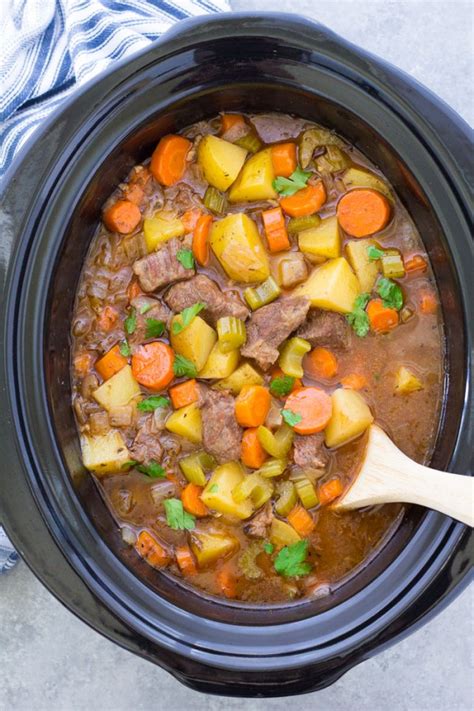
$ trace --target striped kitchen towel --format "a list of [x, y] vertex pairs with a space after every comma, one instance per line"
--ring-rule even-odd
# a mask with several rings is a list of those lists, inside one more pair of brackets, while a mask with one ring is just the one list
[[[156, 39], [176, 21], [192, 16], [231, 9], [225, 0], [0, 0], [0, 26], [2, 30], [2, 39], [0, 43], [0, 181], [20, 148], [56, 107], [80, 85], [97, 75], [112, 63], [143, 48]], [[0, 526], [0, 574], [14, 566], [18, 556]]]

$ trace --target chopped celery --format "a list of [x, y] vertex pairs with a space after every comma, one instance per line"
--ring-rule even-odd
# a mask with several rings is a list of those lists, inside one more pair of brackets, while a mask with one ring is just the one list
[[405, 269], [402, 257], [398, 249], [386, 249], [381, 258], [383, 276], [387, 278], [401, 278], [405, 276]]
[[256, 473], [265, 478], [271, 478], [279, 476], [284, 472], [286, 467], [287, 463], [285, 459], [278, 459], [274, 458], [267, 461], [258, 469]]
[[263, 572], [256, 562], [256, 559], [259, 554], [263, 552], [263, 545], [261, 541], [252, 541], [240, 556], [238, 562], [239, 568], [247, 579], [254, 580], [263, 577]]
[[327, 129], [321, 128], [312, 128], [305, 131], [299, 140], [299, 162], [302, 168], [304, 169], [308, 167], [312, 159], [314, 151], [319, 147], [324, 146], [334, 145], [342, 147], [344, 145], [341, 139]]
[[280, 484], [279, 489], [279, 497], [275, 504], [275, 511], [281, 516], [286, 517], [297, 503], [297, 493], [294, 484], [290, 481], [285, 481]]
[[232, 491], [232, 496], [236, 503], [240, 503], [252, 496], [258, 486], [264, 484], [263, 478], [258, 473], [253, 473], [246, 476]]
[[306, 476], [295, 481], [294, 484], [299, 498], [301, 502], [306, 509], [312, 508], [318, 504], [318, 499], [315, 488], [312, 483]]
[[238, 348], [246, 342], [246, 329], [245, 324], [242, 320], [235, 317], [223, 317], [217, 320], [217, 328], [219, 347], [223, 353], [227, 353]]
[[316, 214], [299, 217], [291, 218], [287, 225], [287, 229], [289, 233], [298, 233], [301, 231], [312, 228], [317, 227], [322, 219]]
[[286, 257], [280, 260], [278, 266], [278, 272], [277, 276], [279, 284], [285, 288], [290, 288], [304, 281], [307, 277], [308, 271], [304, 256], [301, 252], [288, 252]]
[[316, 168], [318, 172], [335, 172], [340, 171], [346, 168], [350, 165], [350, 160], [346, 153], [340, 150], [339, 146], [331, 145], [327, 145], [325, 153], [316, 159]]
[[299, 337], [292, 337], [284, 345], [279, 358], [278, 363], [284, 374], [297, 378], [302, 378], [304, 373], [302, 365], [302, 360], [305, 354], [311, 350], [311, 346], [309, 342]]
[[275, 300], [280, 295], [281, 291], [278, 285], [271, 275], [257, 287], [249, 287], [244, 290], [244, 297], [251, 309], [255, 310]]
[[274, 487], [272, 481], [268, 479], [264, 478], [259, 482], [258, 482], [253, 491], [251, 496], [253, 504], [257, 510], [259, 508], [264, 504], [270, 499], [274, 491]]
[[180, 460], [179, 463], [181, 469], [184, 475], [189, 482], [202, 486], [206, 486], [206, 480], [205, 471], [209, 471], [215, 467], [216, 463], [213, 457], [205, 451], [200, 451], [189, 455]]
[[248, 133], [233, 142], [235, 144], [246, 150], [250, 153], [254, 154], [258, 152], [262, 147], [262, 143], [259, 138], [256, 132], [251, 129]]
[[301, 540], [299, 535], [289, 524], [275, 518], [272, 520], [269, 539], [276, 547], [280, 548], [294, 544]]
[[263, 425], [259, 426], [257, 430], [257, 436], [260, 443], [267, 453], [278, 459], [283, 459], [288, 453], [292, 445], [294, 434], [293, 429], [284, 423], [283, 423], [275, 433]]
[[204, 198], [204, 204], [206, 208], [210, 210], [213, 214], [220, 215], [224, 214], [226, 210], [227, 206], [227, 201], [225, 195], [218, 190], [214, 186], [209, 186], [206, 191]]

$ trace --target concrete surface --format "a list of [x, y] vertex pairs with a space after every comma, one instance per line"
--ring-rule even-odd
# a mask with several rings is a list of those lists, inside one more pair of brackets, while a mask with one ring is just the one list
[[[334, 711], [380, 711], [471, 711], [474, 707], [472, 638], [473, 626], [473, 595], [467, 591], [430, 623], [396, 646], [357, 667], [329, 689], [291, 701], [285, 700], [233, 700], [199, 695], [186, 689], [164, 672], [116, 647], [77, 620], [50, 595], [21, 563], [14, 571], [0, 578], [0, 710], [5, 711], [151, 711], [233, 711], [277, 711], [295, 703], [300, 711], [327, 709]], [[431, 88], [470, 122], [474, 121], [472, 55], [472, 3], [454, 0], [295, 0], [291, 3], [280, 0], [233, 0], [234, 10], [293, 10], [319, 20], [350, 40], [391, 61]]]

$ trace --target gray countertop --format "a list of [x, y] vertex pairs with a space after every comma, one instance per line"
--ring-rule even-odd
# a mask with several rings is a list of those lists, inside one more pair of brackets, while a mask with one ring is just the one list
[[[0, 578], [0, 708], [8, 711], [117, 711], [163, 709], [167, 711], [233, 711], [276, 711], [296, 702], [299, 710], [325, 709], [348, 711], [358, 709], [396, 711], [471, 711], [474, 707], [472, 636], [473, 628], [473, 591], [466, 591], [435, 619], [402, 642], [352, 670], [329, 689], [299, 698], [297, 702], [285, 700], [239, 700], [204, 696], [186, 689], [165, 672], [115, 646], [80, 622], [51, 596], [31, 574], [24, 563], [20, 563], [12, 572]], [[234, 10], [293, 10], [322, 22], [343, 36], [392, 62], [432, 89], [472, 124], [474, 120], [472, 2], [456, 0], [294, 0], [291, 4], [282, 0], [233, 0]]]

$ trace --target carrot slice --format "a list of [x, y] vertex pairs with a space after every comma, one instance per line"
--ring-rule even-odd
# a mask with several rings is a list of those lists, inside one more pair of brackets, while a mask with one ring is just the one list
[[143, 293], [138, 283], [134, 278], [130, 283], [127, 290], [127, 294], [129, 302], [130, 302], [134, 299], [143, 294]]
[[185, 510], [195, 516], [200, 517], [208, 515], [208, 509], [200, 498], [203, 490], [203, 488], [193, 483], [189, 483], [183, 490], [181, 494], [182, 503]]
[[[286, 377], [284, 373], [278, 366], [274, 366], [270, 372], [271, 380], [278, 378]], [[294, 392], [295, 390], [300, 389], [303, 385], [302, 381], [298, 378], [294, 378], [294, 382], [292, 388], [290, 392]]]
[[108, 305], [102, 310], [98, 320], [98, 327], [103, 331], [108, 332], [112, 329], [116, 322], [118, 317], [118, 313], [116, 309]]
[[243, 116], [239, 114], [221, 114], [221, 134], [225, 133], [230, 129], [237, 125], [242, 125], [246, 123]]
[[420, 255], [413, 255], [413, 256], [404, 261], [404, 265], [406, 273], [413, 273], [419, 271], [423, 272], [427, 270], [427, 263], [425, 259]]
[[280, 204], [284, 211], [292, 217], [307, 216], [317, 212], [325, 202], [327, 197], [325, 188], [323, 182], [321, 181], [314, 185], [310, 185], [300, 190], [291, 196], [282, 198]]
[[156, 568], [163, 568], [169, 561], [169, 557], [166, 551], [148, 531], [141, 531], [135, 544], [135, 549], [140, 556], [146, 560], [149, 565]]
[[356, 390], [359, 390], [363, 388], [367, 385], [367, 379], [364, 375], [356, 373], [352, 373], [339, 379], [344, 388]]
[[332, 410], [332, 401], [330, 396], [324, 391], [318, 388], [310, 386], [301, 388], [290, 394], [287, 399], [285, 405], [285, 409], [301, 416], [301, 420], [293, 426], [296, 433], [305, 435], [320, 432], [325, 428], [331, 418]]
[[301, 504], [297, 504], [290, 512], [287, 516], [287, 520], [297, 533], [306, 538], [311, 533], [315, 526], [315, 521], [311, 515]]
[[155, 341], [139, 347], [132, 356], [132, 371], [135, 378], [139, 383], [153, 390], [160, 390], [166, 387], [170, 383], [174, 376], [173, 368], [174, 360], [174, 352], [168, 345], [160, 341]]
[[129, 200], [118, 200], [104, 211], [103, 216], [103, 222], [109, 231], [124, 234], [132, 232], [141, 221], [141, 213], [137, 205]]
[[333, 500], [341, 495], [343, 491], [343, 486], [341, 481], [337, 478], [331, 480], [320, 485], [318, 491], [318, 495], [319, 501], [321, 505], [326, 505], [332, 502]]
[[385, 333], [391, 330], [397, 326], [399, 322], [399, 318], [398, 313], [395, 309], [384, 306], [381, 299], [371, 299], [368, 304], [366, 309], [370, 324], [373, 331], [377, 333]]
[[311, 375], [317, 378], [330, 379], [336, 375], [338, 368], [338, 362], [336, 356], [332, 352], [325, 348], [321, 347], [316, 347], [307, 355], [306, 364], [310, 374]]
[[289, 178], [296, 169], [297, 168], [296, 147], [295, 143], [290, 142], [288, 143], [278, 144], [271, 146], [271, 158], [275, 175]]
[[209, 252], [208, 237], [211, 224], [213, 219], [211, 215], [204, 214], [199, 217], [196, 223], [193, 233], [192, 248], [193, 254], [197, 262], [202, 266], [206, 266], [209, 260]]
[[420, 309], [423, 314], [435, 314], [438, 309], [438, 303], [437, 299], [435, 295], [432, 291], [427, 291], [422, 293], [420, 301]]
[[237, 589], [237, 583], [235, 575], [232, 569], [228, 566], [224, 566], [217, 572], [216, 577], [216, 581], [219, 588], [222, 593], [228, 598], [235, 598]]
[[257, 427], [245, 429], [242, 439], [241, 448], [241, 459], [244, 465], [250, 468], [256, 469], [260, 468], [267, 459], [267, 455], [260, 443], [257, 436]]
[[170, 186], [181, 180], [186, 168], [186, 157], [188, 152], [192, 145], [191, 141], [181, 136], [170, 134], [162, 138], [153, 152], [150, 165], [151, 172], [157, 181], [165, 186]]
[[118, 344], [111, 349], [100, 359], [95, 363], [95, 369], [104, 380], [108, 379], [123, 368], [128, 362], [127, 358], [121, 355]]
[[172, 387], [169, 392], [173, 406], [176, 409], [192, 404], [198, 400], [198, 391], [196, 379], [191, 379], [178, 384]]
[[350, 235], [356, 237], [364, 237], [380, 231], [385, 228], [389, 221], [391, 213], [390, 203], [382, 193], [372, 189], [354, 189], [344, 195], [339, 201], [337, 207], [337, 213], [338, 221], [343, 230]]
[[184, 545], [176, 548], [175, 552], [177, 563], [183, 575], [193, 575], [197, 574], [197, 567], [196, 562], [192, 553], [188, 545]]
[[244, 427], [257, 427], [263, 424], [269, 411], [271, 403], [271, 397], [269, 392], [265, 387], [258, 385], [248, 385], [243, 387], [235, 401], [235, 412], [236, 418], [239, 424]]
[[194, 230], [196, 225], [199, 218], [202, 214], [201, 210], [197, 208], [193, 208], [185, 212], [180, 218], [185, 230], [185, 233], [190, 233]]
[[85, 377], [88, 373], [92, 365], [92, 355], [86, 352], [76, 354], [74, 361], [74, 369], [76, 373], [79, 377]]
[[277, 252], [287, 250], [290, 248], [290, 244], [283, 214], [280, 207], [276, 207], [262, 212], [262, 218], [265, 230], [267, 240], [270, 252]]

